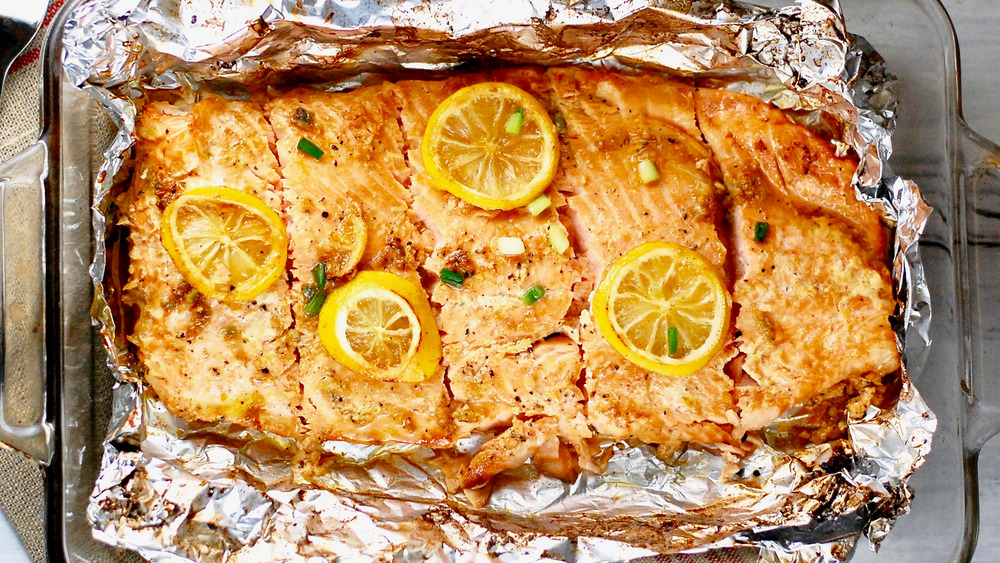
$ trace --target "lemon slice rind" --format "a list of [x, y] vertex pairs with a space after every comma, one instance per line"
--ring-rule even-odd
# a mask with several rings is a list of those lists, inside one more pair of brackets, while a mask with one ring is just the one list
[[[441, 341], [434, 315], [426, 295], [420, 286], [401, 276], [389, 272], [361, 271], [351, 281], [335, 290], [328, 296], [319, 315], [319, 334], [321, 342], [335, 360], [352, 370], [379, 380], [418, 383], [435, 374], [440, 367], [441, 355]], [[348, 333], [350, 328], [348, 320], [351, 311], [362, 299], [383, 299], [397, 308], [407, 325], [420, 334], [410, 339], [397, 365], [380, 367], [374, 365], [353, 349]]]
[[[464, 88], [451, 95], [435, 109], [430, 118], [420, 147], [424, 165], [432, 184], [480, 208], [506, 210], [526, 205], [541, 193], [553, 180], [559, 159], [556, 128], [545, 109], [538, 100], [520, 88], [505, 83], [485, 82]], [[519, 133], [512, 134], [504, 129], [510, 114], [519, 109], [524, 111], [524, 121]], [[533, 170], [534, 174], [524, 177], [498, 179], [496, 174], [488, 173], [502, 168], [510, 175]], [[476, 185], [460, 171], [463, 166], [478, 173], [480, 182]], [[488, 104], [487, 116], [476, 115], [474, 105], [478, 102]], [[461, 159], [453, 158], [446, 163], [445, 152], [460, 153], [465, 149]], [[479, 128], [480, 136], [461, 128]], [[515, 152], [519, 145], [523, 154]]]
[[[164, 210], [161, 227], [161, 242], [180, 272], [195, 289], [209, 297], [229, 301], [248, 301], [258, 296], [284, 274], [287, 257], [287, 234], [281, 217], [257, 197], [241, 191], [224, 187], [199, 187], [186, 190]], [[209, 270], [212, 260], [226, 260], [228, 277], [218, 267], [214, 268], [214, 280]], [[235, 280], [235, 267], [252, 273]], [[259, 241], [256, 250], [248, 251], [247, 242]], [[193, 225], [181, 220], [181, 215], [192, 218]], [[227, 207], [228, 214], [221, 211]]]
[[[682, 376], [691, 375], [705, 366], [724, 346], [728, 332], [732, 302], [728, 292], [711, 264], [696, 252], [680, 245], [666, 242], [650, 242], [632, 249], [610, 267], [596, 290], [593, 305], [594, 318], [599, 330], [608, 342], [629, 361], [645, 369], [665, 375]], [[709, 333], [698, 337], [698, 346], [679, 346], [678, 353], [671, 355], [666, 350], [668, 340], [667, 331], [672, 316], [681, 341], [692, 340], [690, 332]], [[666, 276], [653, 280], [644, 267], [658, 259], [672, 262]], [[666, 296], [657, 294], [657, 289], [671, 283], [667, 278], [681, 276], [679, 292]], [[635, 337], [637, 325], [649, 325], [651, 320], [653, 328], [641, 344]], [[645, 292], [641, 290], [643, 283], [634, 283], [644, 276], [651, 289]], [[623, 285], [630, 283], [636, 288], [629, 293], [623, 290]], [[691, 310], [679, 311], [684, 306]]]

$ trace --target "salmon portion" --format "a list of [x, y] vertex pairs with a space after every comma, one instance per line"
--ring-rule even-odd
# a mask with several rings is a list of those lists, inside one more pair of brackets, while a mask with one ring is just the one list
[[[526, 421], [514, 419], [511, 426], [499, 436], [483, 445], [462, 473], [462, 485], [467, 489], [472, 489], [486, 485], [494, 477], [503, 471], [519, 467], [530, 459], [544, 458], [550, 464], [561, 457], [558, 436], [558, 422], [549, 416]], [[561, 465], [572, 465], [571, 459], [567, 458]], [[570, 471], [565, 475], [573, 475], [576, 471]], [[556, 469], [557, 475], [562, 470]]]
[[719, 352], [708, 365], [690, 376], [676, 377], [650, 372], [628, 361], [606, 341], [597, 329], [589, 312], [585, 312], [582, 335], [588, 394], [588, 422], [602, 435], [618, 440], [637, 439], [647, 443], [658, 444], [669, 450], [688, 442], [708, 444], [736, 444], [730, 426], [738, 422], [732, 395], [733, 383], [723, 369], [735, 354], [733, 347], [728, 347]]
[[[432, 185], [423, 166], [419, 148], [430, 115], [439, 104], [461, 87], [491, 79], [480, 75], [466, 75], [459, 78], [435, 82], [400, 82], [395, 85], [401, 107], [403, 132], [407, 140], [407, 155], [412, 174], [409, 186], [413, 196], [413, 210], [435, 238], [435, 246], [426, 263], [426, 269], [436, 275], [443, 267], [468, 274], [461, 291], [439, 283], [432, 288], [431, 299], [441, 307], [440, 326], [444, 346], [459, 343], [466, 348], [516, 344], [523, 351], [535, 341], [559, 331], [573, 297], [573, 286], [581, 276], [571, 251], [561, 256], [550, 247], [548, 230], [562, 227], [554, 205], [535, 218], [523, 209], [504, 211], [482, 210]], [[523, 254], [508, 257], [497, 250], [497, 241], [502, 237], [518, 237], [526, 247]], [[543, 299], [529, 308], [521, 300], [521, 294], [535, 285], [542, 285], [547, 293]], [[545, 76], [536, 70], [534, 76], [540, 80]]]
[[[564, 175], [557, 180], [557, 188], [566, 193], [569, 213], [591, 269], [600, 274], [612, 263], [632, 248], [649, 241], [671, 241], [690, 247], [721, 269], [726, 260], [726, 249], [718, 233], [722, 191], [711, 153], [700, 140], [700, 134], [693, 127], [695, 118], [693, 89], [661, 79], [652, 85], [649, 77], [629, 77], [608, 72], [569, 68], [557, 68], [550, 71], [558, 110], [567, 124]], [[631, 93], [639, 87], [660, 92], [659, 105], [648, 114], [641, 108], [658, 100], [647, 96], [635, 107], [623, 104], [637, 96]], [[653, 160], [661, 177], [659, 181], [644, 186], [639, 175], [639, 163], [645, 159]], [[673, 117], [676, 121], [663, 120], [659, 117]]]
[[[790, 407], [819, 394], [844, 380], [888, 374], [899, 369], [899, 355], [889, 319], [894, 309], [891, 280], [882, 258], [885, 252], [884, 236], [872, 210], [854, 198], [848, 171], [855, 169], [851, 160], [834, 157], [833, 148], [802, 127], [792, 125], [779, 111], [763, 111], [760, 101], [741, 94], [701, 89], [696, 95], [700, 125], [722, 168], [728, 190], [738, 275], [733, 296], [740, 309], [735, 323], [741, 334], [740, 351], [744, 353], [743, 370], [750, 379], [736, 388], [742, 426], [751, 429], [763, 427]], [[768, 233], [763, 241], [753, 240], [757, 223], [768, 223]]]
[[455, 401], [454, 420], [462, 435], [469, 435], [476, 431], [507, 427], [520, 417], [546, 417], [552, 421], [555, 436], [563, 438], [579, 454], [584, 456], [583, 462], [589, 469], [594, 467], [588, 457], [596, 454], [596, 448], [587, 440], [592, 437], [584, 412], [584, 395], [576, 383], [582, 376], [583, 363], [579, 345], [564, 336], [558, 336], [534, 344], [523, 352], [511, 353], [498, 346], [467, 351], [449, 350], [452, 357], [446, 356], [450, 385]]
[[[311, 269], [317, 263], [330, 259], [333, 251], [330, 234], [338, 228], [341, 217], [348, 208], [359, 207], [368, 227], [368, 241], [358, 269], [387, 269], [399, 272], [414, 271], [431, 247], [431, 240], [418, 225], [410, 209], [411, 197], [404, 185], [410, 175], [402, 154], [403, 147], [393, 99], [383, 87], [359, 88], [349, 93], [332, 93], [299, 88], [267, 102], [265, 109], [275, 133], [283, 189], [287, 203], [286, 218], [291, 225], [292, 280], [311, 280]], [[305, 137], [325, 152], [318, 160], [299, 150], [296, 146]]]
[[[317, 319], [303, 313], [305, 286], [312, 283], [311, 268], [327, 258], [329, 236], [347, 207], [359, 206], [369, 231], [368, 244], [357, 269], [388, 270], [421, 284], [417, 268], [432, 247], [410, 210], [410, 196], [403, 184], [408, 176], [394, 99], [383, 86], [343, 93], [296, 90], [267, 102], [266, 113], [276, 134], [283, 188], [288, 204], [285, 210], [291, 249], [292, 294], [296, 296], [293, 312], [298, 332], [299, 375], [303, 393], [302, 415], [310, 435], [321, 440], [342, 440], [373, 443], [404, 442], [440, 446], [450, 445], [452, 431], [443, 369], [421, 383], [388, 382], [357, 373], [337, 363], [318, 339]], [[296, 148], [304, 136], [326, 153], [318, 160]]]
[[[659, 79], [618, 75], [604, 71], [559, 68], [550, 71], [558, 109], [566, 123], [566, 147], [569, 158], [558, 188], [566, 192], [568, 210], [585, 253], [589, 278], [600, 281], [608, 266], [628, 251], [645, 242], [669, 241], [693, 248], [713, 264], [724, 279], [727, 254], [717, 223], [721, 215], [720, 190], [710, 152], [696, 136], [693, 89]], [[657, 375], [632, 364], [611, 347], [596, 328], [588, 310], [583, 316], [580, 337], [584, 351], [589, 422], [600, 434], [619, 440], [635, 438], [651, 443], [674, 444], [686, 441], [713, 443], [733, 440], [721, 426], [735, 422], [732, 379], [724, 372], [725, 363], [736, 354], [730, 345], [707, 366], [689, 378]], [[652, 159], [662, 178], [644, 185], [638, 173], [640, 161]]]
[[[565, 338], [545, 339], [562, 331], [581, 278], [580, 267], [571, 249], [560, 255], [551, 247], [549, 230], [565, 228], [556, 209], [565, 202], [553, 192], [554, 205], [535, 218], [524, 209], [493, 211], [481, 210], [432, 185], [423, 167], [420, 146], [429, 116], [440, 103], [462, 87], [489, 80], [509, 82], [542, 99], [539, 91], [547, 82], [542, 70], [516, 69], [489, 75], [466, 75], [438, 82], [406, 81], [395, 84], [412, 173], [409, 186], [413, 196], [413, 210], [435, 236], [435, 247], [426, 264], [427, 271], [437, 274], [443, 267], [467, 275], [461, 290], [437, 282], [431, 290], [431, 301], [440, 307], [440, 327], [459, 438], [480, 431], [509, 426], [516, 417], [548, 415], [559, 436], [574, 446], [588, 464], [591, 432], [583, 415], [584, 392], [577, 386], [581, 361], [578, 346]], [[525, 253], [512, 257], [497, 252], [497, 241], [502, 237], [517, 237], [524, 243]], [[545, 288], [545, 296], [534, 305], [525, 305], [520, 296], [535, 284]], [[503, 441], [488, 446], [494, 451]], [[511, 460], [521, 455], [510, 451]], [[497, 450], [492, 459], [503, 457]]]
[[188, 420], [215, 422], [225, 420], [287, 436], [298, 435], [296, 408], [301, 398], [291, 370], [295, 361], [289, 289], [284, 276], [252, 301], [227, 303], [203, 295], [189, 285], [164, 248], [160, 238], [163, 210], [181, 193], [195, 187], [224, 186], [253, 194], [279, 213], [282, 208], [277, 162], [268, 145], [273, 136], [259, 104], [208, 97], [196, 103], [150, 103], [143, 109], [136, 131], [136, 169], [122, 205], [130, 233], [130, 279], [125, 288], [125, 302], [135, 307], [138, 317], [130, 338], [137, 347], [146, 380], [171, 412]]
[[[720, 165], [731, 170], [735, 159], [741, 161], [744, 167], [752, 168], [767, 178], [777, 194], [793, 204], [800, 214], [811, 215], [822, 214], [839, 220], [839, 227], [857, 238], [868, 251], [863, 254], [880, 262], [884, 262], [885, 233], [877, 212], [859, 200], [852, 183], [853, 174], [857, 167], [857, 160], [851, 157], [837, 157], [833, 145], [806, 128], [791, 121], [781, 110], [752, 96], [724, 90], [698, 89], [697, 96], [699, 124]], [[729, 190], [743, 186], [727, 183]], [[727, 149], [739, 147], [740, 152], [732, 153]]]
[[[225, 420], [309, 441], [337, 440], [376, 444], [403, 442], [447, 450], [468, 436], [489, 436], [477, 452], [447, 451], [449, 489], [463, 489], [472, 503], [488, 502], [491, 479], [530, 460], [537, 471], [572, 482], [583, 471], [602, 473], [601, 440], [655, 443], [664, 454], [691, 441], [739, 452], [745, 432], [764, 427], [791, 407], [812, 401], [818, 413], [836, 409], [821, 402], [844, 394], [843, 409], [855, 413], [877, 398], [881, 377], [899, 370], [900, 359], [890, 321], [895, 305], [886, 258], [886, 236], [877, 213], [857, 199], [851, 183], [857, 161], [836, 156], [833, 146], [765, 102], [735, 92], [693, 88], [663, 76], [579, 68], [524, 68], [459, 75], [436, 81], [409, 80], [335, 93], [302, 88], [239, 102], [209, 95], [199, 102], [149, 102], [139, 117], [133, 182], [122, 201], [130, 236], [130, 276], [124, 300], [139, 312], [131, 337], [151, 386], [173, 413], [193, 421]], [[437, 107], [460, 88], [487, 81], [511, 83], [539, 99], [559, 127], [560, 160], [555, 179], [545, 192], [553, 204], [535, 217], [524, 209], [482, 210], [431, 184], [419, 150], [428, 120]], [[642, 243], [675, 242], [704, 256], [732, 293], [734, 307], [726, 344], [704, 368], [687, 377], [660, 376], [631, 363], [610, 345], [595, 324], [591, 295], [611, 264]], [[390, 271], [426, 290], [442, 340], [442, 362], [433, 376], [420, 383], [391, 382], [355, 372], [336, 362], [319, 340], [317, 318], [303, 312], [314, 266], [343, 258], [341, 231], [349, 216], [362, 217], [369, 233], [356, 270]], [[221, 303], [192, 290], [159, 241], [163, 209], [185, 189], [222, 185], [255, 195], [283, 216], [289, 237], [289, 271], [256, 299], [245, 303]], [[525, 252], [512, 256], [499, 253], [498, 241], [505, 236], [521, 240]], [[563, 254], [553, 250], [550, 233], [565, 230], [572, 245]], [[638, 170], [645, 159], [654, 164], [661, 178], [645, 184]], [[461, 289], [439, 282], [443, 268], [465, 276]], [[521, 296], [536, 284], [546, 291], [540, 300], [527, 306]], [[319, 159], [297, 148], [305, 138], [324, 152]], [[337, 272], [327, 283], [327, 292], [355, 274]], [[769, 225], [764, 240], [754, 240], [759, 223]]]

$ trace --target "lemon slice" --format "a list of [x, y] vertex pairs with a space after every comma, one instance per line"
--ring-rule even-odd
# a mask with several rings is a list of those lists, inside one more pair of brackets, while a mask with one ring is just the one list
[[649, 242], [634, 248], [611, 266], [595, 292], [593, 311], [597, 326], [607, 341], [629, 361], [653, 372], [678, 376], [689, 375], [704, 367], [723, 346], [728, 332], [731, 308], [731, 297], [711, 264], [696, 252], [678, 244], [663, 242]]
[[246, 301], [254, 298], [273, 284], [285, 271], [287, 252], [287, 236], [283, 222], [279, 215], [258, 198], [238, 190], [222, 187], [201, 187], [185, 191], [165, 209], [161, 226], [161, 241], [173, 261], [187, 281], [201, 293], [222, 300]]
[[361, 271], [351, 282], [330, 293], [319, 315], [319, 338], [328, 351], [338, 362], [351, 369], [378, 379], [409, 382], [422, 381], [437, 371], [441, 358], [441, 344], [436, 322], [425, 293], [420, 286], [400, 276], [385, 272]]
[[476, 206], [486, 209], [512, 209], [529, 203], [552, 182], [558, 161], [558, 146], [556, 129], [544, 107], [527, 92], [505, 83], [480, 83], [460, 90], [446, 99], [431, 115], [421, 146], [423, 162], [433, 184]]
[[346, 275], [356, 267], [362, 257], [367, 245], [368, 229], [360, 207], [356, 202], [351, 202], [338, 217], [339, 223], [330, 236], [330, 250], [325, 261], [327, 265], [326, 276], [331, 277], [338, 277]]

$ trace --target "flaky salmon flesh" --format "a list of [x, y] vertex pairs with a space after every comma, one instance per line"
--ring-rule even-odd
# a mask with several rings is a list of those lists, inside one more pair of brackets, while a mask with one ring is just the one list
[[[172, 412], [191, 421], [230, 421], [313, 444], [329, 439], [374, 444], [401, 442], [448, 450], [464, 437], [487, 436], [479, 450], [465, 453], [448, 482], [477, 499], [497, 474], [532, 461], [539, 472], [571, 481], [581, 471], [600, 473], [611, 441], [647, 442], [667, 453], [692, 444], [740, 455], [755, 441], [746, 439], [790, 408], [836, 389], [861, 389], [898, 372], [901, 362], [890, 319], [896, 306], [886, 262], [886, 234], [877, 213], [857, 198], [851, 181], [858, 162], [772, 106], [737, 92], [699, 88], [662, 76], [570, 67], [526, 67], [457, 75], [441, 80], [401, 80], [334, 93], [306, 87], [258, 94], [241, 101], [208, 94], [147, 103], [138, 119], [133, 176], [120, 204], [129, 234], [130, 275], [124, 299], [137, 313], [130, 334], [147, 381]], [[422, 162], [421, 143], [432, 112], [462, 87], [489, 81], [513, 84], [537, 98], [559, 127], [559, 163], [555, 179], [545, 192], [552, 204], [542, 212], [482, 210], [433, 185]], [[673, 242], [698, 252], [722, 277], [734, 301], [725, 345], [702, 369], [686, 377], [658, 375], [631, 363], [603, 338], [592, 313], [593, 291], [612, 263], [642, 243]], [[304, 312], [313, 266], [342, 251], [330, 236], [343, 226], [345, 213], [361, 214], [369, 236], [354, 271], [391, 271], [425, 289], [441, 335], [442, 359], [436, 373], [419, 382], [386, 381], [353, 371], [334, 359], [319, 340], [316, 317]], [[177, 269], [160, 238], [164, 210], [180, 193], [202, 186], [224, 186], [254, 195], [283, 218], [289, 238], [287, 269], [275, 283], [250, 302], [223, 302], [196, 292]], [[660, 179], [644, 183], [636, 170], [644, 158], [656, 161]], [[494, 241], [515, 236], [525, 245], [520, 255], [502, 254]], [[560, 254], [549, 241], [552, 229], [567, 231], [571, 247]], [[439, 281], [442, 268], [464, 274], [459, 290]], [[529, 307], [520, 296], [538, 284], [546, 295]], [[306, 137], [325, 153], [319, 160], [297, 146]]]

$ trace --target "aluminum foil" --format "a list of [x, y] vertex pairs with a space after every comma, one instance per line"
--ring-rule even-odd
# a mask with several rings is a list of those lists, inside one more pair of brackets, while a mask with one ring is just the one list
[[[98, 540], [136, 550], [151, 560], [306, 561], [336, 558], [348, 561], [395, 560], [618, 561], [680, 551], [739, 546], [759, 547], [767, 561], [842, 561], [849, 557], [862, 534], [875, 549], [912, 497], [906, 481], [928, 454], [936, 421], [905, 373], [920, 368], [929, 343], [930, 302], [916, 244], [930, 211], [912, 181], [883, 177], [895, 109], [891, 74], [865, 40], [846, 33], [837, 1], [804, 0], [777, 10], [730, 2], [613, 0], [476, 2], [453, 0], [89, 0], [75, 9], [65, 29], [63, 63], [69, 79], [95, 96], [120, 128], [107, 154], [93, 194], [97, 252], [91, 273], [98, 290], [92, 314], [102, 327], [111, 365], [120, 376], [103, 464], [88, 512]], [[108, 254], [104, 238], [112, 189], [126, 168], [135, 120], [135, 100], [147, 89], [195, 88], [205, 80], [251, 84], [305, 73], [317, 81], [346, 88], [373, 72], [398, 70], [447, 71], [473, 59], [499, 59], [513, 63], [605, 65], [657, 69], [744, 91], [780, 106], [805, 125], [837, 123], [837, 146], [861, 156], [855, 182], [859, 196], [879, 210], [894, 234], [892, 273], [900, 305], [895, 324], [906, 361], [898, 401], [884, 411], [874, 407], [849, 424], [848, 439], [789, 451], [763, 443], [734, 470], [722, 456], [689, 449], [667, 462], [650, 447], [615, 444], [607, 472], [599, 476], [584, 474], [570, 484], [535, 474], [529, 466], [505, 479], [484, 508], [449, 494], [441, 471], [428, 461], [433, 452], [417, 446], [326, 443], [327, 472], [305, 472], [292, 462], [295, 442], [224, 424], [196, 425], [172, 417], [135, 376], [131, 357], [118, 335], [104, 284]], [[794, 423], [795, 408], [773, 427]]]

